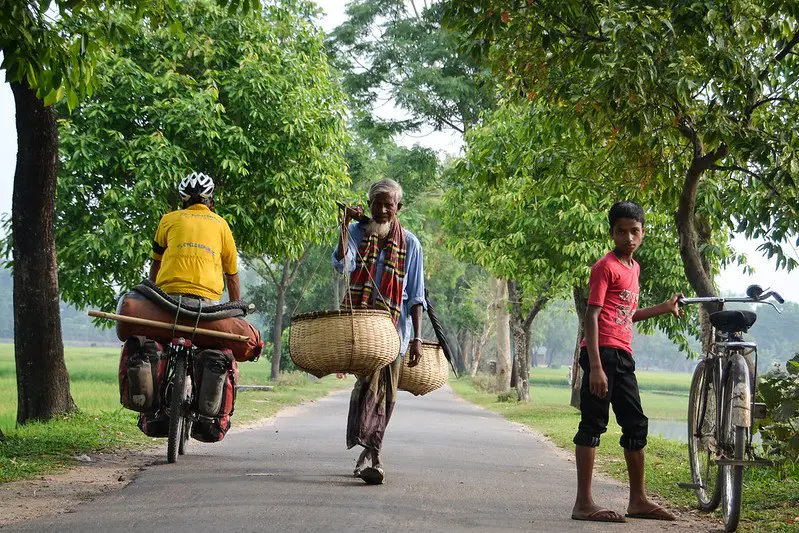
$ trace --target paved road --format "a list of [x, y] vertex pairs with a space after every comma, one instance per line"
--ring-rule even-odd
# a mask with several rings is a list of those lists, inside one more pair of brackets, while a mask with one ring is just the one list
[[[453, 396], [449, 390], [441, 390], [420, 399], [403, 393], [388, 431], [384, 452], [388, 484], [372, 487], [350, 476], [357, 452], [343, 447], [348, 394], [341, 392], [309, 405], [286, 411], [259, 428], [230, 433], [220, 445], [191, 444], [188, 454], [172, 466], [164, 462], [147, 467], [128, 487], [77, 507], [75, 512], [2, 528], [3, 532], [34, 531], [85, 532], [217, 531], [234, 532], [265, 531], [293, 532], [384, 531], [423, 532], [492, 531], [708, 531], [706, 524], [688, 519], [673, 523], [634, 520], [624, 524], [599, 524], [569, 520], [574, 494], [575, 472], [568, 455], [527, 430]], [[626, 503], [626, 486], [602, 478], [594, 484], [598, 500], [622, 512]]]

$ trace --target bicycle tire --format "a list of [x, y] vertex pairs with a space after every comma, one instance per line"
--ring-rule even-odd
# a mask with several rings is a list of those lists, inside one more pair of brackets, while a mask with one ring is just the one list
[[714, 383], [711, 376], [708, 384], [708, 373], [706, 369], [707, 362], [703, 360], [698, 363], [693, 375], [690, 391], [688, 411], [688, 437], [689, 463], [693, 484], [697, 486], [694, 490], [701, 510], [708, 512], [715, 510], [718, 506], [721, 498], [720, 483], [720, 469], [715, 462], [716, 454], [715, 436], [717, 431], [716, 424], [717, 397]]
[[170, 418], [168, 440], [167, 459], [168, 463], [175, 463], [177, 458], [178, 452], [183, 435], [182, 431], [184, 419], [183, 409], [186, 395], [187, 361], [185, 355], [178, 354], [175, 360], [175, 367], [173, 377], [173, 384], [170, 401]]
[[[732, 408], [734, 391], [741, 386], [742, 379], [747, 390], [751, 390], [750, 373], [745, 360], [741, 355], [736, 355], [731, 358], [730, 365], [725, 382], [723, 399], [724, 403], [721, 432], [724, 440], [724, 449], [725, 455], [730, 454], [733, 459], [744, 460], [748, 432], [750, 428], [734, 425], [732, 419]], [[743, 466], [733, 465], [723, 465], [720, 470], [723, 485], [721, 498], [722, 516], [726, 531], [735, 531], [739, 522], [742, 499], [743, 473]], [[737, 372], [735, 367], [746, 368], [746, 372]]]

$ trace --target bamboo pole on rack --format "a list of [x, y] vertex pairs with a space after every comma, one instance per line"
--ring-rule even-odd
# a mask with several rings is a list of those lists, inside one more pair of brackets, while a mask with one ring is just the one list
[[246, 336], [223, 332], [202, 328], [194, 328], [190, 326], [176, 325], [169, 323], [134, 317], [132, 317], [100, 311], [90, 310], [88, 315], [93, 317], [122, 322], [166, 329], [190, 333], [194, 333], [229, 340], [245, 342], [250, 339]]

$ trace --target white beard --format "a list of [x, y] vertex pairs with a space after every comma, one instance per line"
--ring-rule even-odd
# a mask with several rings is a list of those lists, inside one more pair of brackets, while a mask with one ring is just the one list
[[368, 235], [377, 235], [381, 239], [385, 238], [389, 233], [392, 227], [392, 222], [379, 223], [372, 219], [367, 224], [364, 232]]

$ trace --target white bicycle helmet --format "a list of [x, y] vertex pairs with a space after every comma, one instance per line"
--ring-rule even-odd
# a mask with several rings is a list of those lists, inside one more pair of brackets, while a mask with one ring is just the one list
[[183, 201], [187, 200], [193, 196], [199, 196], [203, 198], [211, 198], [214, 190], [214, 184], [213, 179], [209, 176], [200, 172], [192, 172], [180, 181], [178, 188], [179, 195]]

